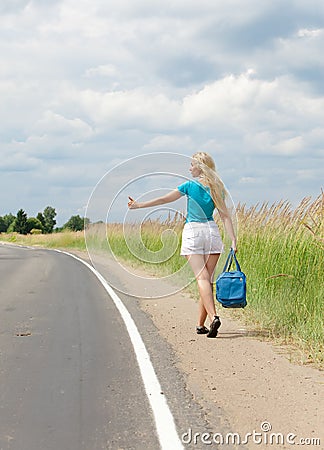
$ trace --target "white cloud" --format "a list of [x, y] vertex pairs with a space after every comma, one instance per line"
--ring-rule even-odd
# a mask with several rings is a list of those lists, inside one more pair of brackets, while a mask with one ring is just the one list
[[[199, 90], [188, 93], [182, 97], [174, 98], [171, 93], [167, 94], [150, 88], [110, 91], [103, 91], [91, 89], [79, 90], [66, 85], [61, 91], [60, 98], [61, 107], [69, 111], [74, 108], [79, 114], [95, 125], [112, 129], [123, 129], [139, 127], [144, 130], [152, 130], [158, 132], [168, 130], [186, 130], [199, 131], [202, 127], [206, 130], [219, 129], [240, 132], [246, 134], [250, 132], [259, 133], [266, 129], [289, 130], [293, 127], [299, 126], [303, 129], [311, 128], [312, 124], [319, 126], [323, 118], [324, 97], [315, 97], [305, 89], [305, 85], [287, 77], [278, 78], [271, 81], [259, 79], [255, 76], [251, 78], [247, 73], [238, 76], [230, 75], [206, 85]], [[74, 119], [79, 121], [87, 128], [84, 120]], [[55, 123], [60, 115], [55, 115]]]
[[144, 152], [161, 151], [159, 152], [168, 151], [183, 153], [192, 151], [192, 154], [195, 150], [195, 144], [190, 136], [178, 136], [168, 135], [159, 135], [151, 139], [149, 143], [144, 145], [143, 148]]
[[90, 68], [86, 70], [85, 75], [87, 77], [93, 77], [97, 76], [110, 77], [116, 76], [118, 75], [118, 71], [116, 67], [112, 64], [107, 64], [105, 65], [100, 65], [97, 67]]
[[[285, 192], [293, 197], [306, 195], [319, 189], [321, 175], [315, 169], [323, 164], [324, 113], [323, 64], [324, 15], [321, 0], [293, 0], [287, 4], [246, 0], [243, 9], [240, 0], [219, 1], [169, 0], [123, 0], [107, 2], [103, 0], [43, 0], [23, 1], [14, 0], [0, 2], [0, 97], [2, 183], [8, 183], [8, 177], [20, 168], [20, 177], [15, 183], [22, 193], [22, 186], [30, 182], [30, 195], [21, 201], [31, 202], [39, 200], [40, 185], [44, 195], [53, 195], [60, 206], [66, 210], [67, 196], [62, 194], [60, 184], [64, 182], [67, 191], [68, 172], [81, 174], [87, 185], [95, 183], [114, 161], [148, 151], [176, 151], [189, 155], [199, 147], [215, 155], [223, 179], [231, 184], [235, 195], [253, 202], [264, 196], [281, 196]], [[82, 190], [71, 174], [75, 198], [85, 195], [86, 190]], [[277, 174], [278, 189], [274, 187], [266, 172], [277, 173], [276, 169], [284, 171]], [[10, 197], [4, 207], [9, 209]], [[87, 198], [80, 198], [81, 205]]]
[[324, 33], [324, 29], [310, 29], [304, 28], [306, 29], [300, 29], [297, 34], [298, 37], [305, 38], [316, 38], [323, 35]]
[[49, 110], [44, 112], [43, 117], [37, 121], [33, 129], [41, 135], [69, 136], [73, 139], [82, 141], [92, 136], [93, 130], [90, 126], [79, 118], [75, 118], [69, 119], [63, 116], [52, 111]]
[[260, 183], [261, 179], [259, 178], [248, 176], [250, 177], [242, 177], [239, 179], [239, 183], [242, 184], [255, 184]]
[[0, 163], [0, 172], [9, 172], [13, 173], [22, 172], [28, 172], [39, 169], [41, 164], [39, 160], [23, 152], [19, 151], [13, 154], [9, 152], [5, 154], [2, 152]]
[[273, 147], [275, 153], [279, 153], [283, 155], [296, 155], [300, 153], [301, 151], [305, 149], [304, 143], [304, 139], [300, 136], [296, 136], [296, 137], [289, 139], [283, 140]]
[[230, 75], [207, 85], [199, 91], [190, 94], [184, 97], [181, 121], [185, 126], [190, 126], [219, 127], [231, 128], [244, 123], [249, 114], [247, 108], [252, 100], [258, 101], [258, 95], [264, 95], [272, 87], [271, 83], [254, 81], [243, 75], [237, 77]]
[[92, 90], [79, 91], [75, 91], [72, 97], [74, 102], [79, 105], [80, 111], [100, 126], [104, 126], [109, 129], [114, 128], [138, 128], [162, 130], [170, 128], [174, 129], [177, 123], [177, 119], [179, 112], [179, 103], [173, 100], [162, 93], [154, 93], [146, 92], [145, 89], [133, 89], [135, 90], [122, 91], [100, 92]]
[[18, 11], [23, 9], [28, 4], [29, 0], [2, 0], [1, 4], [0, 5], [0, 14], [3, 14], [4, 16], [12, 14], [17, 12]]

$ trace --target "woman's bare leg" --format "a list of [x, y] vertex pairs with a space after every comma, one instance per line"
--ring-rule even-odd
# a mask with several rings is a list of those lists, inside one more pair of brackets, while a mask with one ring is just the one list
[[[220, 254], [214, 254], [210, 255], [205, 255], [204, 258], [204, 264], [207, 269], [211, 286], [211, 290], [212, 290], [214, 274], [215, 268], [217, 264]], [[199, 300], [198, 311], [198, 326], [204, 326], [207, 316], [208, 315], [201, 296], [200, 296]], [[189, 257], [187, 257], [187, 258], [189, 262]], [[212, 297], [213, 295], [213, 290], [212, 292]], [[213, 300], [214, 302], [214, 297]]]
[[201, 297], [199, 298], [198, 311], [198, 325], [196, 326], [204, 326], [207, 316], [207, 312], [205, 308]]
[[214, 274], [216, 266], [218, 262], [220, 255], [221, 254], [212, 254], [208, 255], [205, 255], [206, 267], [208, 271], [209, 275], [210, 282], [213, 295], [213, 300], [215, 297], [214, 298], [213, 288]]
[[[209, 272], [207, 269], [205, 258], [205, 255], [188, 255], [187, 259], [192, 269], [196, 279], [202, 304], [211, 322], [212, 322], [216, 313], [214, 301], [210, 276]], [[201, 308], [200, 312], [203, 314], [203, 309]], [[210, 267], [212, 267], [213, 263], [210, 263]], [[209, 256], [215, 256], [214, 254]]]

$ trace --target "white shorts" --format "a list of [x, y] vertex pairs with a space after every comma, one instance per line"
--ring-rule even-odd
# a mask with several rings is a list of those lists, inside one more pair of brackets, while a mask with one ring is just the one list
[[180, 255], [184, 256], [194, 254], [218, 254], [224, 252], [224, 248], [217, 224], [213, 220], [208, 222], [189, 222], [185, 224], [182, 234], [182, 242]]

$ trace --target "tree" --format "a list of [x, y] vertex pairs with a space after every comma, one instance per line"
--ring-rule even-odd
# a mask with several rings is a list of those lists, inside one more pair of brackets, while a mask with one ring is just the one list
[[27, 216], [26, 212], [22, 209], [20, 209], [17, 213], [17, 215], [14, 224], [14, 228], [13, 226], [14, 231], [19, 233], [20, 234], [27, 234]]
[[8, 230], [11, 224], [12, 225], [16, 218], [13, 214], [9, 213], [10, 214], [7, 214], [1, 218], [2, 227], [1, 231], [4, 232], [8, 231]]
[[71, 230], [72, 231], [80, 231], [84, 229], [84, 225], [85, 219], [82, 218], [78, 215], [74, 216], [71, 216], [71, 217], [66, 224], [63, 225], [63, 228], [67, 228]]
[[42, 225], [42, 230], [44, 233], [45, 229], [45, 220], [43, 214], [40, 212], [39, 212], [36, 217]]
[[26, 227], [27, 233], [30, 233], [33, 229], [37, 229], [41, 231], [42, 233], [43, 227], [43, 226], [41, 222], [37, 218], [31, 217], [27, 219], [27, 222]]
[[52, 233], [55, 225], [56, 223], [55, 216], [57, 215], [55, 210], [53, 207], [47, 206], [44, 210], [43, 214], [44, 222], [44, 226], [43, 226], [45, 234], [46, 233]]
[[0, 233], [8, 231], [7, 230], [7, 228], [4, 220], [3, 217], [0, 217]]
[[12, 233], [16, 230], [14, 230], [15, 225], [15, 221], [11, 223], [7, 229], [7, 233]]

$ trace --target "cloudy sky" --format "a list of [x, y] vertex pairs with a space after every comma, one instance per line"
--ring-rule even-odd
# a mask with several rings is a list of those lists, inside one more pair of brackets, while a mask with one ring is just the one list
[[[189, 156], [197, 150], [205, 150], [213, 155], [222, 178], [236, 203], [254, 204], [258, 202], [287, 199], [296, 205], [304, 196], [318, 196], [323, 186], [324, 132], [324, 0], [13, 0], [1, 0], [0, 7], [0, 130], [0, 216], [24, 208], [30, 217], [49, 205], [56, 207], [58, 224], [62, 224], [72, 215], [83, 214], [93, 188], [105, 173], [129, 158], [156, 152], [173, 152]], [[118, 185], [118, 169], [113, 178]]]

